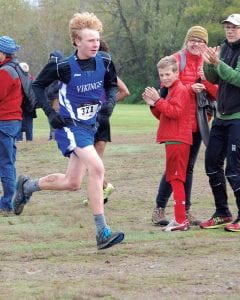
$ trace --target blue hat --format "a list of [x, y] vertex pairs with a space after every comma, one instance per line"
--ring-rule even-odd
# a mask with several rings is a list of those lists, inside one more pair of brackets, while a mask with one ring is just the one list
[[18, 51], [20, 48], [20, 46], [16, 44], [15, 40], [8, 36], [1, 36], [0, 39], [0, 52], [11, 55]]

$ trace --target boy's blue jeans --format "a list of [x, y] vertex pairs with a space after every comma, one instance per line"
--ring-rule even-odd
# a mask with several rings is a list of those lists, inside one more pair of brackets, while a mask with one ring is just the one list
[[0, 200], [0, 209], [7, 211], [12, 211], [12, 199], [14, 194], [16, 181], [16, 169], [15, 165], [16, 159], [16, 137], [21, 129], [21, 121], [17, 120], [12, 120], [8, 121], [0, 121], [0, 178], [1, 178], [3, 194]]

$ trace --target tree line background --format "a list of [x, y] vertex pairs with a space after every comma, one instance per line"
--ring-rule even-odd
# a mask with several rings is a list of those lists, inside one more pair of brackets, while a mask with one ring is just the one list
[[103, 36], [109, 45], [111, 54], [119, 76], [126, 82], [132, 95], [126, 101], [133, 103], [141, 101], [141, 93], [146, 85], [156, 85], [157, 79], [156, 65], [161, 57], [173, 53], [181, 48], [187, 31], [191, 26], [198, 25], [204, 26], [209, 31], [209, 45], [220, 45], [224, 39], [224, 32], [220, 22], [229, 15], [233, 13], [240, 13], [240, 5], [239, 0], [151, 0], [64, 0], [37, 0], [38, 5], [32, 5], [26, 0], [0, 0], [1, 9], [0, 14], [1, 24], [0, 35], [8, 35], [12, 37], [21, 45], [21, 49], [18, 53], [19, 60], [27, 62], [30, 66], [31, 73], [36, 76], [43, 66], [47, 63], [50, 52], [55, 49], [61, 49], [66, 56], [72, 53], [74, 49], [70, 41], [68, 27], [68, 22], [74, 13], [86, 11], [93, 12], [102, 20], [104, 27]]

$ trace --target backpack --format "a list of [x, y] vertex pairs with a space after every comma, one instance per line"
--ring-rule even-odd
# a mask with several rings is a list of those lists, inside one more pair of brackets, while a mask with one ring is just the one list
[[31, 79], [29, 74], [22, 69], [17, 61], [10, 61], [5, 64], [1, 67], [8, 66], [14, 68], [18, 75], [21, 82], [23, 96], [22, 105], [22, 109], [25, 113], [29, 114], [33, 113], [36, 107], [37, 102], [36, 101], [35, 95], [32, 88], [32, 79]]
[[184, 69], [186, 65], [186, 56], [184, 51], [183, 50], [179, 50], [181, 51], [178, 51], [179, 57], [180, 55], [180, 61], [179, 70], [181, 73]]
[[[208, 105], [209, 107], [208, 114], [216, 116], [216, 100], [212, 101], [214, 100], [209, 99], [208, 92], [206, 91], [204, 91], [204, 97], [202, 98], [205, 98], [204, 103], [206, 103], [206, 99], [208, 98]], [[179, 50], [178, 53], [180, 57], [179, 71], [182, 72], [184, 69], [186, 65], [186, 56], [184, 51], [183, 50]], [[202, 106], [201, 100], [200, 103], [197, 101], [198, 106], [200, 107], [204, 107], [207, 105]], [[195, 82], [201, 83], [201, 79], [200, 78]]]

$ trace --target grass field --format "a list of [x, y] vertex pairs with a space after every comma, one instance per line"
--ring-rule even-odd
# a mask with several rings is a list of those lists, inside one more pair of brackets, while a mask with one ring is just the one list
[[[145, 105], [118, 105], [112, 118], [112, 143], [109, 143], [104, 160], [107, 177], [117, 187], [105, 207], [106, 218], [113, 230], [124, 230], [126, 237], [123, 243], [107, 250], [100, 251], [96, 250], [95, 229], [90, 210], [81, 203], [86, 197], [86, 180], [81, 190], [74, 192], [51, 192], [43, 191], [34, 194], [31, 201], [25, 208], [21, 216], [0, 217], [0, 299], [75, 299], [227, 299], [240, 299], [239, 252], [239, 234], [225, 232], [221, 229], [215, 230], [202, 230], [193, 227], [188, 232], [163, 233], [160, 227], [152, 226], [151, 219], [159, 179], [164, 169], [164, 149], [162, 145], [155, 144], [156, 122]], [[54, 172], [65, 172], [68, 160], [63, 158], [57, 148], [55, 142], [48, 142], [48, 123], [43, 113], [39, 113], [34, 125], [34, 141], [30, 143], [18, 143], [17, 174], [27, 174], [35, 178]], [[195, 169], [192, 197], [192, 211], [200, 218], [209, 218], [213, 212], [213, 202], [204, 168], [204, 148], [202, 147]], [[232, 212], [236, 215], [236, 206], [231, 193], [229, 193]], [[166, 210], [170, 219], [173, 213], [172, 201]]]

